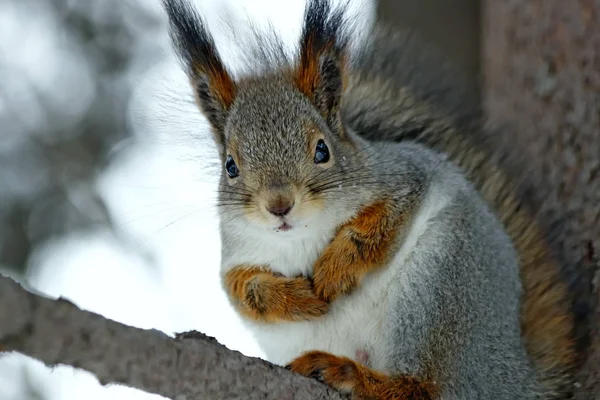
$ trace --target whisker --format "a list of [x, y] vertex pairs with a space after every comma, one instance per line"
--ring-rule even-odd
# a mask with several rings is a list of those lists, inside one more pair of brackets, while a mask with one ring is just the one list
[[[346, 162], [354, 158], [360, 154], [372, 148], [375, 144], [371, 144], [370, 146], [367, 146], [347, 156], [342, 156], [345, 160]], [[309, 185], [311, 183], [316, 179], [325, 173], [327, 173], [333, 166], [327, 168], [315, 175], [305, 182], [305, 185]], [[337, 172], [343, 173], [349, 170], [344, 170], [343, 171], [339, 171]]]
[[244, 193], [229, 192], [225, 192], [221, 191], [223, 192], [217, 192], [217, 194], [228, 195], [235, 196], [241, 198], [247, 199], [251, 199], [252, 197], [251, 195]]
[[194, 207], [197, 205], [182, 205], [180, 206], [174, 207], [162, 210], [157, 211], [143, 215], [137, 217], [116, 225], [118, 227], [124, 227], [130, 224], [145, 218], [148, 218], [156, 216], [160, 214], [185, 208]]
[[242, 206], [248, 206], [248, 204], [246, 203], [241, 203], [237, 202], [239, 203], [221, 203], [217, 204], [217, 208], [222, 209], [227, 207]]
[[321, 171], [305, 182], [305, 185], [308, 185], [317, 178], [323, 174], [329, 171], [333, 166], [331, 166]]
[[180, 217], [169, 223], [157, 231], [152, 234], [152, 235], [148, 237], [137, 246], [141, 247], [146, 243], [151, 239], [169, 227], [178, 222], [179, 222], [185, 218], [198, 213], [202, 211], [203, 210], [196, 210], [194, 211], [186, 214]]
[[357, 167], [353, 169], [341, 171], [336, 171], [325, 177], [325, 179], [309, 184], [310, 190], [317, 192], [328, 186], [339, 186], [340, 184], [353, 183], [367, 184], [360, 179], [380, 179], [378, 182], [385, 183], [381, 178], [399, 176], [403, 173], [375, 173], [374, 169], [387, 164], [397, 162], [397, 160], [388, 160], [372, 164], [366, 167]]
[[221, 188], [217, 189], [217, 192], [230, 192], [241, 193], [249, 195], [253, 194], [254, 192], [250, 190], [244, 188], [238, 187], [232, 187], [228, 186], [230, 187]]
[[336, 185], [343, 184], [347, 182], [352, 181], [358, 182], [362, 179], [373, 179], [374, 177], [370, 174], [366, 174], [357, 176], [355, 175], [350, 176], [338, 175], [340, 176], [331, 177], [330, 179], [324, 180], [315, 185], [310, 186], [311, 191], [319, 191], [323, 187], [331, 185]]
[[245, 212], [237, 214], [231, 215], [229, 218], [220, 220], [222, 221], [220, 222], [225, 225], [230, 223], [236, 220], [236, 219], [240, 219], [246, 216], [258, 213], [258, 210], [254, 209], [246, 209]]
[[149, 204], [139, 207], [132, 211], [126, 211], [115, 215], [115, 218], [119, 219], [128, 215], [132, 213], [151, 208], [166, 204], [166, 203], [170, 203], [176, 201], [174, 200], [167, 200], [159, 202], [150, 204]]
[[340, 185], [346, 185], [350, 184], [357, 185], [374, 185], [376, 184], [381, 185], [388, 184], [390, 180], [385, 180], [380, 178], [385, 178], [397, 176], [403, 176], [403, 173], [395, 173], [393, 174], [381, 174], [377, 176], [355, 176], [345, 177], [322, 183], [320, 185], [311, 187], [312, 191], [319, 192], [333, 188], [339, 188]]

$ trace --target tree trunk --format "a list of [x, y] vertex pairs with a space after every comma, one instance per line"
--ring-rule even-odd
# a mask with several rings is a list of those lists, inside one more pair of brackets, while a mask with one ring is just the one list
[[512, 137], [539, 172], [539, 180], [546, 185], [544, 211], [551, 214], [558, 213], [566, 214], [565, 225], [560, 239], [567, 267], [573, 289], [579, 291], [578, 313], [586, 317], [585, 325], [591, 325], [590, 339], [592, 347], [584, 350], [588, 357], [580, 378], [583, 398], [589, 398], [590, 389], [600, 396], [600, 316], [598, 312], [600, 301], [598, 266], [594, 261], [594, 249], [600, 252], [600, 2], [589, 0], [556, 0], [502, 1], [488, 0], [483, 2], [483, 68], [484, 75], [483, 98], [486, 111], [491, 121], [510, 124]]

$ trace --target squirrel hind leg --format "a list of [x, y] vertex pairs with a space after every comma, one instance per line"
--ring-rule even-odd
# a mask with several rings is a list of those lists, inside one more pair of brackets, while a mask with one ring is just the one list
[[292, 361], [287, 368], [299, 374], [317, 379], [332, 387], [342, 391], [352, 393], [354, 398], [387, 400], [398, 399], [428, 400], [436, 397], [438, 391], [435, 383], [422, 380], [412, 376], [404, 375], [391, 376], [375, 370], [349, 358], [336, 356], [327, 352], [317, 351], [312, 351], [304, 354]]

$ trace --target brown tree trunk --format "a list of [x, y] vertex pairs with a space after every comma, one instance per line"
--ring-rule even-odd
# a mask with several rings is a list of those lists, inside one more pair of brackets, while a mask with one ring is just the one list
[[574, 289], [579, 291], [578, 313], [587, 316], [592, 328], [590, 339], [592, 347], [584, 350], [588, 357], [580, 378], [582, 389], [593, 390], [600, 396], [600, 319], [598, 312], [600, 297], [597, 264], [589, 261], [594, 259], [594, 250], [600, 253], [600, 2], [591, 0], [514, 0], [506, 1], [488, 0], [483, 2], [482, 66], [484, 81], [482, 93], [486, 112], [491, 121], [508, 125], [515, 143], [537, 167], [540, 181], [547, 186], [545, 193], [545, 212], [566, 214], [564, 229], [560, 239], [570, 281]]

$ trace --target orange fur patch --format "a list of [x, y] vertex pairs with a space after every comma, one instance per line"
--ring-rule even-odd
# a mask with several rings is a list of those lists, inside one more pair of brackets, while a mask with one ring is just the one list
[[214, 95], [226, 109], [229, 109], [233, 103], [235, 96], [236, 92], [236, 88], [234, 83], [230, 77], [225, 71], [221, 69], [216, 73], [210, 76], [210, 83], [211, 91]]
[[319, 297], [328, 302], [332, 301], [340, 295], [348, 292], [357, 286], [361, 280], [369, 271], [382, 265], [388, 260], [399, 229], [403, 222], [406, 212], [399, 212], [389, 200], [380, 200], [366, 207], [352, 220], [341, 227], [335, 237], [316, 262], [313, 275], [315, 291]]
[[398, 376], [390, 376], [369, 368], [346, 357], [339, 357], [325, 352], [311, 351], [297, 358], [287, 367], [291, 370], [304, 376], [316, 378], [337, 389], [352, 392], [353, 396], [364, 399], [390, 400], [395, 399], [418, 400], [433, 399], [437, 392], [436, 386], [431, 382], [404, 375]]
[[239, 266], [230, 270], [225, 277], [225, 285], [238, 310], [245, 316], [252, 319], [266, 322], [311, 320], [319, 317], [327, 312], [329, 305], [317, 297], [313, 290], [311, 281], [303, 277], [289, 278], [276, 275], [265, 268], [250, 266]]
[[[299, 65], [294, 71], [294, 81], [298, 89], [311, 100], [314, 100], [314, 94], [321, 80], [320, 67], [320, 60], [323, 54], [332, 51], [335, 45], [334, 40], [319, 48], [315, 44], [316, 38], [310, 37], [302, 45], [301, 49]], [[342, 92], [348, 86], [349, 78], [346, 72], [346, 68], [348, 61], [348, 56], [344, 53], [338, 55], [342, 84]]]
[[212, 95], [221, 105], [226, 110], [230, 108], [235, 98], [236, 92], [236, 86], [228, 73], [220, 63], [218, 64], [214, 63], [209, 67], [207, 69], [205, 65], [195, 65], [194, 68], [195, 73], [199, 75], [206, 75], [208, 78], [209, 87]]
[[333, 48], [334, 44], [333, 42], [328, 44], [324, 47], [318, 48], [315, 44], [316, 39], [312, 36], [310, 36], [302, 44], [300, 51], [300, 60], [295, 77], [295, 83], [299, 90], [310, 99], [314, 99], [314, 92], [318, 85], [320, 78], [320, 67], [319, 63], [320, 57], [326, 50]]

